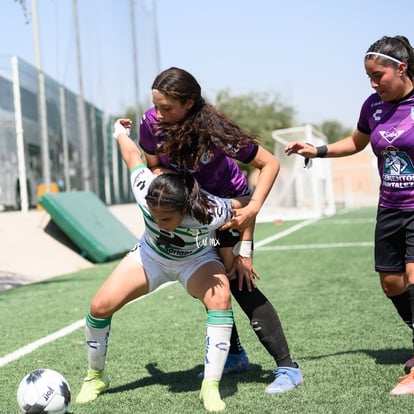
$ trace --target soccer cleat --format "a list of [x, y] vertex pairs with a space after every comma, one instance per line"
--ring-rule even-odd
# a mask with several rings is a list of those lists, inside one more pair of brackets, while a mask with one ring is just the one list
[[226, 404], [224, 402], [221, 398], [219, 392], [219, 381], [211, 381], [203, 380], [201, 389], [200, 394], [200, 400], [203, 404], [205, 409], [209, 412], [218, 412], [222, 411], [226, 408]]
[[[247, 355], [244, 350], [239, 354], [230, 354], [229, 352], [223, 371], [223, 375], [240, 373], [246, 371], [249, 367], [249, 360]], [[204, 371], [198, 374], [198, 378], [204, 378]]]
[[414, 368], [412, 368], [408, 374], [399, 378], [399, 382], [395, 388], [390, 392], [393, 395], [401, 395], [414, 394]]
[[266, 394], [273, 394], [284, 393], [292, 390], [299, 385], [303, 383], [303, 377], [298, 363], [294, 362], [297, 368], [285, 367], [279, 367], [273, 372], [275, 376], [275, 380], [270, 384], [269, 384], [265, 390]]
[[414, 366], [414, 357], [411, 358], [405, 362], [403, 368], [405, 373], [408, 374]]
[[109, 380], [103, 371], [93, 371], [89, 370], [87, 376], [84, 380], [83, 384], [79, 393], [76, 398], [76, 403], [82, 404], [87, 403], [94, 400], [101, 394], [107, 390], [109, 386]]

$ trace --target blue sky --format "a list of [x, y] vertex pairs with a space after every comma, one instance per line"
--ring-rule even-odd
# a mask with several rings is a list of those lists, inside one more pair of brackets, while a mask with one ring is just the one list
[[[336, 120], [348, 127], [354, 128], [363, 100], [372, 92], [362, 63], [365, 52], [372, 43], [384, 35], [404, 34], [414, 45], [413, 0], [399, 0], [396, 4], [386, 0], [351, 0], [339, 2], [328, 0], [207, 0], [135, 0], [135, 12], [139, 89], [140, 100], [150, 103], [150, 86], [157, 72], [171, 66], [181, 67], [191, 72], [201, 84], [204, 96], [213, 102], [218, 91], [228, 88], [233, 95], [255, 92], [266, 92], [297, 110], [297, 124], [310, 123], [318, 124], [326, 120]], [[130, 0], [78, 0], [78, 11], [82, 72], [85, 98], [106, 112], [115, 114], [135, 104], [134, 68], [131, 25]], [[75, 33], [73, 15], [73, 0], [38, 0], [42, 68], [45, 72], [75, 92], [79, 91]], [[2, 0], [0, 18], [1, 54], [17, 55], [35, 65], [35, 56], [32, 23], [27, 23], [20, 3], [13, 0]], [[159, 62], [157, 58], [155, 37], [159, 39]], [[32, 8], [31, 0], [25, 0], [29, 13]], [[154, 3], [157, 23], [154, 26]]]

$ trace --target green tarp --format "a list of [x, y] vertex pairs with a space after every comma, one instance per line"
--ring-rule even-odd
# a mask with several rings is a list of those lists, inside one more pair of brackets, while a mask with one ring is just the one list
[[131, 249], [136, 242], [137, 238], [113, 215], [102, 201], [97, 196], [92, 193], [79, 191], [80, 192], [70, 192], [52, 193], [44, 194], [39, 201], [40, 205], [48, 212], [55, 223], [79, 249], [84, 257], [94, 262], [101, 263], [117, 259], [122, 256]]

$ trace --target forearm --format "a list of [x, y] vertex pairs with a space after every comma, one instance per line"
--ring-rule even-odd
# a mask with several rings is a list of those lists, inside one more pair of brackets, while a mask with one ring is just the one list
[[252, 241], [253, 239], [254, 230], [255, 226], [255, 222], [251, 223], [253, 224], [249, 224], [249, 226], [244, 229], [240, 231], [240, 241]]
[[256, 215], [259, 212], [273, 186], [280, 169], [280, 162], [269, 152], [260, 146], [256, 155], [256, 157], [248, 164], [259, 170], [259, 173], [255, 188], [248, 206]]
[[298, 154], [305, 158], [313, 158], [317, 157], [324, 158], [334, 158], [352, 155], [363, 150], [370, 142], [370, 135], [363, 133], [356, 129], [352, 135], [327, 145], [316, 146], [316, 147], [310, 144], [297, 141], [289, 143], [285, 148], [286, 155]]
[[125, 134], [119, 134], [117, 139], [122, 158], [130, 170], [139, 164], [145, 164], [144, 160], [141, 153], [139, 149], [133, 141]]
[[330, 158], [334, 158], [347, 156], [352, 155], [362, 150], [366, 145], [359, 145], [358, 141], [354, 140], [353, 136], [350, 136], [343, 139], [333, 143], [327, 145], [327, 150], [326, 157]]
[[279, 172], [280, 167], [279, 162], [275, 159], [274, 163], [265, 165], [260, 169], [257, 182], [253, 193], [249, 202], [249, 207], [251, 207], [256, 214], [257, 214], [263, 205], [267, 197], [273, 186]]
[[251, 258], [253, 249], [253, 236], [254, 232], [255, 222], [254, 222], [244, 229], [240, 231], [240, 235], [239, 242], [234, 246], [233, 251], [234, 257], [239, 255], [246, 258]]
[[145, 164], [143, 157], [140, 150], [136, 144], [130, 139], [129, 134], [131, 125], [131, 121], [128, 119], [118, 119], [114, 124], [114, 130], [113, 137], [117, 140], [121, 155], [129, 170], [131, 170], [137, 165], [141, 164]]

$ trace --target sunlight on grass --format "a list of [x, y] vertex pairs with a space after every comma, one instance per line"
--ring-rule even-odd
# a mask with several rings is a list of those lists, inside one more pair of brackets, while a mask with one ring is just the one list
[[[229, 414], [270, 413], [315, 414], [324, 413], [397, 414], [413, 413], [414, 401], [411, 397], [393, 397], [389, 393], [402, 373], [401, 365], [410, 354], [411, 333], [400, 320], [391, 303], [382, 293], [373, 265], [373, 245], [336, 248], [303, 248], [299, 250], [256, 250], [254, 258], [256, 268], [261, 276], [259, 286], [272, 302], [279, 313], [290, 347], [292, 357], [301, 364], [306, 383], [286, 395], [264, 395], [264, 389], [271, 380], [275, 363], [260, 344], [240, 308], [234, 303], [235, 317], [242, 342], [250, 356], [251, 366], [246, 373], [222, 378], [221, 391]], [[70, 405], [70, 412], [74, 414], [124, 414], [135, 413], [192, 414], [205, 412], [198, 400], [200, 384], [197, 374], [202, 370], [206, 314], [199, 302], [187, 295], [179, 284], [175, 284], [144, 299], [127, 306], [114, 316], [108, 352], [107, 371], [111, 379], [111, 389], [95, 402], [86, 406]], [[94, 293], [117, 263], [97, 265], [92, 269], [0, 293], [0, 308], [3, 337], [0, 343], [1, 356], [83, 318]], [[83, 328], [72, 333], [0, 368], [0, 381], [2, 385], [1, 413], [18, 413], [15, 397], [17, 386], [24, 374], [36, 368], [47, 367], [61, 372], [69, 382], [74, 397], [86, 372], [87, 363]], [[362, 209], [324, 218], [272, 243], [273, 246], [372, 241], [375, 211], [371, 209]], [[259, 224], [255, 236], [256, 242], [297, 224], [292, 222]]]

